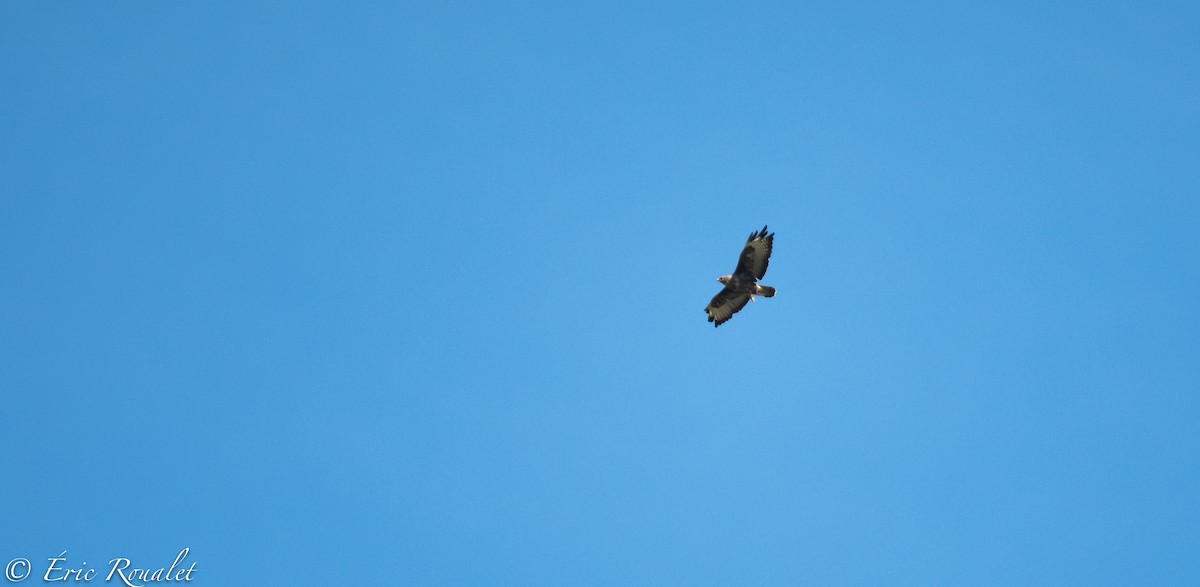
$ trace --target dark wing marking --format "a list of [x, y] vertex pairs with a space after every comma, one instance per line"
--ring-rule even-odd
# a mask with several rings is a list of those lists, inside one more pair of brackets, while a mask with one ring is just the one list
[[714, 326], [718, 326], [731, 318], [736, 313], [746, 306], [750, 298], [748, 292], [737, 292], [727, 286], [713, 298], [705, 310], [708, 315], [708, 321], [715, 322]]
[[741, 254], [734, 274], [743, 275], [747, 274], [752, 275], [754, 279], [761, 279], [765, 276], [773, 246], [774, 233], [767, 234], [767, 228], [765, 225], [761, 231], [752, 232]]

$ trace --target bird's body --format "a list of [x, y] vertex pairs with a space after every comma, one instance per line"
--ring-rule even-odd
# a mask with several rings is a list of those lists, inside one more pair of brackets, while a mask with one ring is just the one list
[[776, 294], [775, 288], [758, 284], [756, 280], [764, 278], [773, 246], [773, 233], [768, 234], [766, 225], [761, 231], [752, 232], [740, 256], [736, 269], [732, 274], [719, 277], [717, 281], [726, 286], [712, 300], [705, 310], [708, 316], [708, 320], [718, 326], [731, 318], [733, 314], [741, 310], [749, 302], [753, 302], [755, 296], [772, 297]]

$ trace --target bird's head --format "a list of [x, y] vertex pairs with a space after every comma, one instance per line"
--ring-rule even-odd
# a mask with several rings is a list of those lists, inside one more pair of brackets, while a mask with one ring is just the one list
[[717, 278], [717, 282], [724, 284], [728, 284], [729, 281], [731, 277], [731, 275], [726, 275]]

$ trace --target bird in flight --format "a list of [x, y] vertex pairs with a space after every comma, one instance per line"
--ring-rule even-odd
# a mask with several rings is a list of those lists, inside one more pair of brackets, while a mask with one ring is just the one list
[[762, 230], [751, 233], [741, 253], [736, 268], [732, 274], [719, 277], [717, 281], [724, 284], [724, 288], [714, 297], [705, 309], [709, 322], [714, 322], [714, 326], [719, 326], [728, 320], [749, 302], [753, 302], [755, 296], [772, 297], [776, 294], [775, 288], [758, 284], [756, 281], [764, 277], [772, 250], [774, 233], [768, 233], [765, 225]]

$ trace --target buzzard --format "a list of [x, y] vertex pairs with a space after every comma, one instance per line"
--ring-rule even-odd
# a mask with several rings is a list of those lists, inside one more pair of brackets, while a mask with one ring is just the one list
[[711, 301], [705, 309], [709, 322], [714, 322], [714, 326], [719, 326], [743, 308], [749, 302], [754, 301], [754, 296], [773, 297], [776, 292], [775, 288], [758, 284], [757, 280], [764, 277], [772, 250], [774, 233], [768, 234], [765, 225], [762, 230], [751, 233], [740, 256], [736, 268], [732, 274], [716, 278], [725, 287]]

